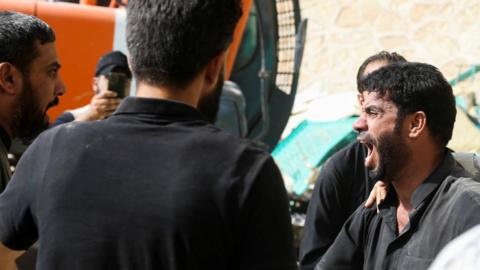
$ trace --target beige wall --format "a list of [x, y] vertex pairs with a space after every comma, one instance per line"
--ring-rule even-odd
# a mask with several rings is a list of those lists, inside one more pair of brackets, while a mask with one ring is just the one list
[[[438, 66], [447, 79], [452, 79], [460, 72], [467, 69], [471, 64], [480, 64], [480, 1], [476, 0], [315, 0], [300, 0], [302, 16], [309, 19], [306, 45], [299, 86], [299, 91], [316, 89], [329, 93], [350, 91], [355, 90], [355, 77], [357, 68], [365, 58], [381, 50], [395, 51], [405, 56], [407, 60], [425, 62]], [[475, 81], [469, 81], [460, 85], [455, 91], [479, 90], [480, 74]]]

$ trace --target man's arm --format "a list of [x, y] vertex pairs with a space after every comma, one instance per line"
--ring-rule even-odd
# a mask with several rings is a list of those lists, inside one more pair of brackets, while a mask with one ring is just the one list
[[0, 242], [0, 269], [5, 270], [12, 270], [17, 269], [16, 265], [15, 264], [15, 259], [17, 258], [25, 252], [23, 251], [15, 251], [10, 249], [6, 247], [2, 244]]
[[96, 94], [92, 99], [88, 107], [88, 110], [83, 111], [77, 114], [74, 113], [75, 121], [90, 121], [101, 120], [111, 115], [116, 109], [120, 105], [121, 99], [117, 97], [117, 93], [110, 91], [103, 91], [103, 92]]
[[287, 193], [280, 173], [272, 158], [268, 157], [253, 180], [250, 184], [251, 186], [247, 194], [241, 210], [241, 222], [237, 225], [241, 233], [236, 237], [239, 237], [239, 252], [238, 256], [237, 269], [292, 270], [296, 269], [295, 255], [293, 243], [293, 238]]
[[73, 110], [67, 111], [60, 115], [51, 126], [52, 127], [71, 122], [76, 121], [89, 121], [100, 120], [105, 118], [111, 115], [116, 109], [120, 103], [122, 99], [116, 98], [117, 94], [111, 91], [104, 91], [104, 92], [94, 95], [91, 100], [90, 104]]
[[73, 114], [67, 111], [58, 116], [57, 118], [50, 126], [50, 128], [55, 127], [59, 125], [71, 122], [75, 120], [75, 118]]

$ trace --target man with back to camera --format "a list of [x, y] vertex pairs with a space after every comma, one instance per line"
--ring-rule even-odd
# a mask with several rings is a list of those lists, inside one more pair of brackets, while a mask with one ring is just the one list
[[[52, 126], [53, 126], [74, 121], [91, 121], [104, 119], [109, 116], [115, 111], [123, 97], [128, 96], [132, 76], [128, 64], [127, 58], [121, 51], [112, 51], [102, 56], [97, 63], [95, 73], [92, 82], [92, 88], [94, 95], [89, 104], [77, 109], [66, 111], [56, 119]], [[115, 89], [108, 89], [109, 85], [109, 80], [112, 78], [118, 78], [117, 80], [122, 82], [123, 88], [120, 95], [113, 90]]]
[[132, 0], [127, 11], [127, 41], [133, 73], [138, 82], [136, 96], [124, 99], [115, 113], [104, 121], [74, 122], [56, 127], [43, 133], [29, 148], [18, 165], [16, 172], [6, 190], [0, 197], [0, 241], [11, 249], [25, 249], [38, 239], [39, 243], [37, 269], [92, 269], [296, 269], [287, 196], [280, 173], [270, 155], [247, 141], [225, 133], [209, 124], [197, 109], [207, 104], [218, 105], [217, 84], [235, 26], [241, 14], [240, 2], [236, 0], [198, 0], [180, 1]]
[[362, 206], [348, 219], [335, 241], [314, 269], [427, 269], [437, 253], [452, 239], [480, 222], [480, 184], [454, 160], [452, 155], [446, 146], [451, 137], [456, 113], [455, 102], [451, 87], [440, 72], [431, 65], [419, 63], [396, 63], [381, 68], [367, 76], [360, 84], [362, 113], [353, 127], [359, 132], [358, 140], [367, 147], [368, 151], [364, 164], [369, 170], [370, 177], [375, 180], [383, 180], [391, 185], [386, 198], [378, 207], [379, 213], [374, 209], [367, 209]]
[[[340, 231], [342, 226], [348, 218], [367, 198], [375, 183], [368, 175], [368, 171], [362, 163], [367, 154], [367, 149], [357, 141], [350, 144], [335, 154], [323, 165], [316, 183], [308, 208], [299, 254], [300, 270], [312, 270], [333, 242]], [[391, 63], [406, 62], [404, 57], [394, 52], [382, 51], [367, 58], [360, 66], [357, 73], [357, 85], [358, 95], [361, 96], [360, 81], [373, 71]]]

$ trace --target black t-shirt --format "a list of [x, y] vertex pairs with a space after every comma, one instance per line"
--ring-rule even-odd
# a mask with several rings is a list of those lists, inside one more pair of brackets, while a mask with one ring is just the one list
[[334, 241], [348, 217], [365, 201], [369, 194], [375, 183], [368, 175], [368, 170], [364, 167], [364, 162], [367, 152], [366, 148], [357, 141], [355, 141], [340, 151], [334, 154], [325, 164], [322, 168], [314, 188], [307, 212], [307, 216], [300, 248], [300, 268], [303, 270], [311, 270], [324, 254]]
[[104, 121], [65, 124], [43, 133], [28, 149], [19, 163], [15, 174], [5, 192], [0, 197], [0, 240], [7, 246], [14, 249], [25, 249], [38, 239], [39, 244], [37, 270], [78, 269], [295, 269], [295, 264], [287, 196], [280, 173], [270, 156], [247, 141], [227, 134], [207, 123], [199, 112], [187, 105], [171, 101], [128, 97], [124, 100], [115, 114]]

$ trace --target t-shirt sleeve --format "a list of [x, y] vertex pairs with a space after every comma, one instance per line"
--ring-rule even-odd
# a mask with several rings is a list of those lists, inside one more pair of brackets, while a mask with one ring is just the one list
[[24, 250], [31, 246], [38, 238], [38, 234], [33, 213], [35, 207], [34, 202], [35, 190], [37, 189], [39, 178], [42, 177], [44, 170], [42, 167], [45, 161], [46, 155], [42, 155], [41, 145], [45, 142], [36, 140], [27, 150], [19, 161], [14, 174], [4, 192], [0, 194], [0, 241], [7, 247], [14, 250]]
[[353, 176], [348, 176], [350, 164], [342, 164], [348, 161], [339, 153], [328, 160], [322, 168], [319, 176], [316, 182], [308, 208], [307, 215], [300, 247], [300, 269], [305, 270], [311, 270], [324, 254], [335, 239], [341, 228], [349, 215], [345, 216], [344, 211], [348, 207], [345, 206], [346, 200], [342, 196], [348, 193], [345, 189], [348, 181], [353, 181]]
[[241, 233], [238, 239], [239, 243], [238, 269], [296, 269], [295, 255], [293, 245], [293, 238], [287, 193], [280, 173], [272, 158], [269, 157], [255, 176], [244, 203], [243, 212], [240, 225]]

